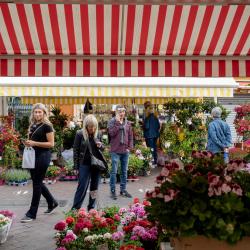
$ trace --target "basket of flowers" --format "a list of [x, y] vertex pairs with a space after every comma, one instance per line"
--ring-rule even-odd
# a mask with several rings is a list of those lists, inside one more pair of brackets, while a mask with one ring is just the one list
[[13, 213], [7, 210], [0, 210], [0, 244], [4, 243], [7, 239], [11, 226], [13, 217]]

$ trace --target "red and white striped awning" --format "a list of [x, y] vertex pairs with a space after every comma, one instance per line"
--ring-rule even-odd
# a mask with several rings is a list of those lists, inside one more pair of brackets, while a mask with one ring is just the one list
[[0, 59], [0, 75], [3, 76], [114, 76], [112, 77], [121, 76], [155, 76], [164, 76], [169, 77], [173, 76], [178, 77], [225, 77], [250, 76], [250, 60], [99, 60], [49, 59]]
[[[7, 76], [143, 76], [250, 76], [250, 5], [222, 5], [144, 5], [64, 4], [14, 4], [0, 3], [0, 76]], [[73, 60], [68, 56], [74, 56]]]

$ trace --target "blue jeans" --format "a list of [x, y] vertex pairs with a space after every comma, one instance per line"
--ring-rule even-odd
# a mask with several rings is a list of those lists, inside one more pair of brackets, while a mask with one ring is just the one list
[[111, 192], [114, 192], [116, 188], [116, 177], [119, 161], [121, 162], [121, 170], [120, 187], [120, 191], [125, 191], [126, 189], [127, 177], [128, 161], [129, 157], [129, 153], [116, 153], [112, 152], [111, 155], [112, 164], [112, 168], [110, 174], [110, 184]]
[[152, 155], [154, 159], [154, 164], [157, 164], [157, 139], [159, 138], [146, 138], [146, 141], [147, 147], [150, 147], [152, 151]]
[[90, 192], [89, 199], [88, 210], [93, 209], [95, 206], [97, 192], [100, 179], [100, 171], [91, 167], [90, 165], [80, 165], [79, 170], [79, 177], [78, 186], [75, 195], [73, 204], [72, 209], [80, 209], [81, 207], [87, 192], [88, 187], [90, 181]]

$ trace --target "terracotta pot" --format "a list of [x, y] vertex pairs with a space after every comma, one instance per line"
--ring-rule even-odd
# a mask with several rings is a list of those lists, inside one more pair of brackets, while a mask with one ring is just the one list
[[226, 242], [224, 241], [220, 241], [216, 239], [204, 237], [205, 236], [198, 236], [194, 237], [188, 237], [174, 238], [171, 240], [172, 246], [174, 250], [225, 250], [245, 250], [249, 249], [250, 243], [250, 237], [245, 237], [235, 245], [230, 245]]

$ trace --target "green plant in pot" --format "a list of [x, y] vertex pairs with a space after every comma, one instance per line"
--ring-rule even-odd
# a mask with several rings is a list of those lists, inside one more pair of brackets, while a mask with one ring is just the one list
[[215, 156], [208, 152], [204, 151], [194, 151], [192, 154], [192, 161], [182, 167], [175, 162], [167, 164], [162, 170], [160, 175], [156, 179], [158, 186], [153, 190], [147, 193], [147, 199], [151, 202], [151, 206], [146, 208], [149, 214], [148, 218], [153, 221], [157, 221], [161, 227], [163, 232], [167, 233], [171, 237], [176, 238], [204, 236], [226, 242], [230, 244], [235, 244], [246, 236], [250, 236], [250, 175], [249, 170], [244, 161], [240, 160], [230, 161], [226, 166], [223, 161], [223, 157]]
[[6, 182], [15, 182], [20, 183], [25, 182], [30, 179], [30, 174], [27, 170], [17, 169], [11, 169], [7, 171], [6, 171], [4, 175], [4, 178]]
[[144, 165], [144, 164], [143, 160], [139, 158], [134, 154], [130, 154], [129, 158], [128, 169], [128, 176], [137, 176], [141, 168], [142, 169]]

